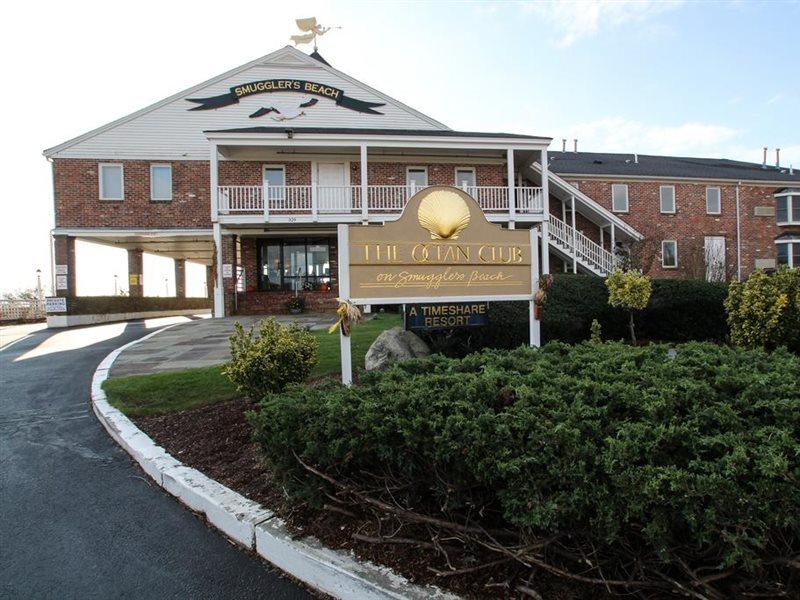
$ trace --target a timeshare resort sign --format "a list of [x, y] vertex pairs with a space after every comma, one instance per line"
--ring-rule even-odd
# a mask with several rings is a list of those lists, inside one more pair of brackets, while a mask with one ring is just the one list
[[[538, 236], [535, 230], [508, 230], [489, 222], [475, 200], [462, 190], [444, 185], [423, 189], [409, 200], [400, 218], [384, 225], [339, 225], [339, 283], [341, 297], [355, 304], [420, 304], [436, 302], [474, 302], [523, 300], [532, 302], [538, 280]], [[538, 324], [531, 309], [531, 345], [538, 345]], [[343, 350], [343, 379], [349, 383], [345, 375], [345, 354]]]

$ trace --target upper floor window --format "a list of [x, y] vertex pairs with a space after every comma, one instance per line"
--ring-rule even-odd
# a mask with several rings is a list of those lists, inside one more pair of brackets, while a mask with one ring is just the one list
[[279, 201], [285, 198], [286, 174], [284, 165], [264, 165], [263, 182], [266, 188], [269, 200], [274, 201]]
[[105, 200], [124, 200], [124, 182], [123, 165], [119, 164], [99, 164], [99, 198]]
[[417, 188], [426, 187], [428, 184], [428, 176], [427, 167], [407, 167], [407, 186]]
[[474, 168], [455, 168], [455, 185], [461, 188], [466, 186], [468, 188], [476, 186], [476, 176]]
[[777, 258], [777, 262], [778, 266], [785, 265], [791, 268], [800, 268], [800, 239], [788, 241], [779, 240], [776, 242]]
[[677, 268], [678, 264], [677, 251], [677, 241], [673, 240], [664, 240], [662, 243], [662, 268]]
[[706, 187], [706, 200], [707, 214], [721, 214], [721, 191], [719, 187]]
[[612, 184], [612, 211], [617, 212], [628, 212], [629, 208], [628, 193], [628, 184]]
[[660, 186], [660, 213], [676, 213], [675, 194], [675, 186]]
[[778, 225], [796, 225], [800, 224], [800, 192], [796, 195], [784, 195], [776, 197], [776, 217]]
[[172, 166], [168, 164], [152, 164], [150, 168], [150, 176], [151, 200], [158, 201], [172, 201]]

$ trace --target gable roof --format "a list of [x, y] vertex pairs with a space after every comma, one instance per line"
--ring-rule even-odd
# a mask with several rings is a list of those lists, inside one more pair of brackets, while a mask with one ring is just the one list
[[579, 152], [549, 152], [551, 170], [561, 175], [598, 175], [640, 177], [665, 177], [716, 180], [720, 179], [774, 182], [800, 182], [800, 169], [795, 169], [794, 174], [790, 174], [789, 168], [769, 166], [763, 169], [761, 164], [725, 159], [678, 157], [639, 154], [637, 163], [634, 154]]
[[193, 95], [210, 86], [214, 85], [259, 65], [281, 62], [300, 65], [310, 65], [324, 70], [354, 85], [359, 86], [389, 104], [413, 115], [437, 129], [450, 130], [446, 125], [361, 82], [330, 66], [320, 55], [310, 56], [288, 45], [276, 51], [244, 64], [194, 86], [179, 92], [135, 112], [43, 151], [45, 157], [51, 157], [69, 148], [103, 133], [125, 124], [183, 98]]

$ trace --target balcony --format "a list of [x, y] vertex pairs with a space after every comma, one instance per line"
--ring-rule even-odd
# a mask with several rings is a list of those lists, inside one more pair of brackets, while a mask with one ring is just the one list
[[[248, 223], [264, 221], [293, 222], [309, 222], [313, 221], [340, 222], [367, 220], [372, 221], [386, 221], [399, 216], [409, 198], [422, 188], [405, 185], [368, 185], [366, 207], [362, 202], [362, 189], [361, 185], [335, 186], [297, 185], [283, 186], [256, 186], [226, 185], [217, 187], [218, 211], [221, 221], [232, 223]], [[476, 200], [491, 221], [507, 221], [511, 219], [537, 221], [543, 218], [542, 191], [540, 187], [514, 187], [514, 203], [513, 218], [509, 203], [509, 188], [505, 186], [469, 186], [462, 189]]]

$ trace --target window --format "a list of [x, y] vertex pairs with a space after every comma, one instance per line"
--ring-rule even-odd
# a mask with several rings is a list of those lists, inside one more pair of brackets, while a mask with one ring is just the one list
[[795, 225], [800, 224], [800, 194], [796, 195], [785, 195], [776, 197], [776, 217], [778, 225]]
[[677, 268], [678, 264], [677, 253], [677, 242], [674, 240], [666, 240], [662, 242], [662, 267], [666, 269]]
[[123, 165], [119, 164], [99, 164], [99, 193], [100, 199], [107, 200], [123, 200], [124, 196]]
[[285, 186], [286, 184], [285, 169], [284, 165], [268, 165], [264, 167], [264, 173], [263, 178], [264, 184], [267, 188], [267, 194], [270, 200], [283, 200], [285, 195]]
[[428, 178], [427, 167], [407, 167], [407, 186], [417, 188], [426, 187], [428, 184]]
[[455, 185], [460, 188], [466, 187], [469, 188], [476, 186], [476, 177], [474, 168], [456, 168], [455, 173]]
[[780, 240], [776, 242], [777, 258], [777, 262], [778, 266], [786, 265], [792, 268], [800, 268], [800, 239], [796, 239], [789, 241], [784, 241]]
[[172, 201], [172, 167], [168, 164], [154, 164], [150, 166], [151, 200], [158, 201]]
[[628, 197], [628, 184], [612, 184], [612, 211], [617, 212], [628, 212], [629, 208]]
[[660, 186], [660, 213], [676, 213], [675, 196], [675, 186]]
[[721, 214], [721, 192], [719, 187], [706, 187], [706, 198], [707, 214]]
[[329, 240], [322, 238], [288, 238], [282, 239], [259, 240], [259, 288], [263, 290], [276, 291], [304, 291], [311, 290], [328, 291], [331, 285], [330, 272], [330, 251]]

